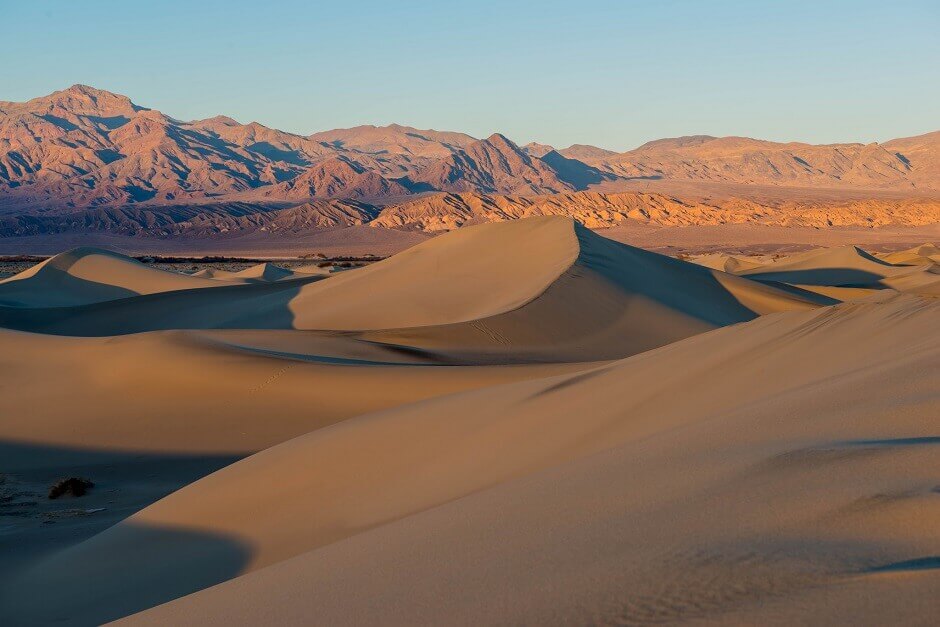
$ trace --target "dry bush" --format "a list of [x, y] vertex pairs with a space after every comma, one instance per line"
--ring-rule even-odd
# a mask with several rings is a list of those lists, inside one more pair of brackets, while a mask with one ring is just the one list
[[50, 489], [48, 495], [48, 499], [55, 499], [65, 495], [69, 495], [77, 497], [82, 496], [95, 485], [90, 480], [78, 477], [70, 477], [57, 481]]

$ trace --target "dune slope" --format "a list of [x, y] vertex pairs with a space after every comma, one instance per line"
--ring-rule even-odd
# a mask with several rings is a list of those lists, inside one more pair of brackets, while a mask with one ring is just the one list
[[861, 286], [875, 284], [885, 278], [904, 273], [905, 269], [879, 259], [857, 247], [848, 246], [836, 248], [816, 250], [790, 256], [776, 263], [742, 271], [741, 275], [756, 279], [772, 280], [798, 284], [805, 284], [839, 286]]
[[214, 279], [245, 282], [252, 281], [276, 281], [288, 278], [293, 277], [294, 273], [290, 270], [280, 267], [268, 262], [251, 266], [239, 271], [230, 271], [208, 268], [200, 271], [192, 276], [197, 276]]
[[[738, 275], [759, 281], [782, 282], [842, 299], [854, 297], [845, 290], [857, 290], [860, 296], [875, 290], [888, 289], [930, 296], [940, 295], [940, 266], [927, 256], [912, 257], [909, 250], [905, 252], [909, 264], [897, 264], [876, 257], [857, 247], [849, 246], [837, 248], [817, 250], [790, 256], [774, 263], [737, 271]], [[930, 248], [921, 247], [929, 254]]]
[[[940, 416], [940, 274], [927, 246], [898, 255], [912, 264], [892, 263], [855, 248], [815, 251], [752, 267], [748, 260], [715, 256], [704, 261], [734, 273], [684, 262], [605, 239], [564, 217], [542, 217], [461, 229], [369, 266], [328, 276], [256, 266], [225, 280], [162, 273], [115, 254], [72, 250], [0, 284], [0, 603], [0, 624], [83, 625], [124, 618], [130, 624], [716, 624], [927, 624], [940, 610], [938, 555]], [[82, 498], [47, 499], [50, 483], [68, 476], [90, 477], [96, 486]]]
[[[115, 527], [39, 565], [14, 582], [4, 602], [16, 617], [113, 619], [115, 608], [145, 607], [181, 594], [180, 582], [168, 583], [167, 572], [187, 572], [183, 587], [201, 588], [221, 581], [219, 567], [237, 551], [240, 571], [253, 573], [137, 617], [143, 623], [301, 622], [311, 614], [328, 623], [438, 623], [456, 615], [468, 622], [650, 622], [741, 616], [760, 622], [765, 612], [799, 621], [814, 617], [921, 616], [937, 599], [923, 593], [940, 582], [930, 561], [940, 550], [934, 530], [940, 519], [934, 484], [939, 460], [932, 419], [940, 409], [940, 344], [932, 331], [940, 313], [936, 300], [895, 296], [876, 301], [767, 316], [591, 370], [463, 393], [345, 421], [264, 451], [179, 491]], [[176, 541], [160, 532], [177, 529], [222, 540], [218, 544]], [[84, 582], [52, 600], [38, 593], [67, 580]], [[912, 582], [897, 591], [891, 572], [908, 573]], [[871, 594], [891, 592], [876, 608], [866, 600]]]
[[[103, 338], [75, 338], [0, 330], [0, 365], [8, 392], [0, 396], [0, 455], [5, 473], [73, 460], [80, 461], [101, 452], [234, 455], [252, 453], [304, 433], [359, 414], [473, 387], [584, 369], [582, 364], [563, 365], [439, 367], [440, 359], [377, 344], [350, 342], [341, 337], [297, 337], [293, 332], [212, 332], [169, 331]], [[51, 449], [41, 456], [32, 449]]]
[[[605, 300], [618, 301], [613, 309], [621, 310], [627, 301], [654, 303], [664, 316], [674, 315], [714, 326], [747, 320], [759, 314], [820, 304], [812, 295], [796, 295], [724, 274], [717, 274], [688, 263], [607, 240], [565, 217], [538, 217], [513, 222], [482, 225], [456, 231], [416, 247], [386, 261], [305, 288], [291, 303], [299, 328], [370, 330], [435, 326], [481, 320], [498, 325], [498, 317], [515, 312], [531, 319], [532, 326], [545, 326], [540, 317], [545, 310], [556, 310], [563, 300], [579, 304], [580, 317], [594, 322], [607, 315]], [[561, 326], [553, 325], [556, 341], [564, 334]], [[585, 298], [591, 298], [591, 308], [580, 308]], [[566, 329], [577, 322], [573, 319], [565, 322]]]
[[906, 250], [883, 254], [879, 256], [882, 260], [892, 264], [902, 264], [921, 265], [927, 263], [940, 263], [940, 249], [935, 244], [928, 243]]
[[0, 307], [15, 307], [30, 308], [74, 306], [126, 298], [133, 296], [171, 291], [211, 287], [218, 284], [203, 279], [149, 267], [131, 258], [107, 250], [87, 247], [74, 249], [51, 258], [16, 275], [0, 281]]
[[433, 239], [386, 260], [316, 282], [316, 277], [228, 286], [151, 295], [61, 309], [33, 310], [27, 316], [15, 310], [0, 309], [0, 323], [13, 329], [74, 335], [108, 335], [177, 328], [255, 328], [361, 332], [362, 339], [472, 356], [510, 353], [519, 359], [590, 360], [622, 357], [720, 326], [748, 320], [765, 313], [830, 304], [835, 300], [795, 289], [783, 289], [612, 242], [562, 217], [542, 217], [467, 228]]
[[[572, 360], [614, 359], [647, 350], [721, 326], [738, 323], [767, 313], [811, 308], [834, 303], [834, 299], [785, 286], [768, 285], [607, 240], [574, 223], [574, 233], [580, 247], [575, 263], [545, 290], [540, 297], [517, 309], [468, 323], [404, 329], [375, 330], [363, 333], [362, 338], [474, 356], [510, 352], [515, 356], [543, 361], [561, 358]], [[558, 223], [571, 223], [559, 218], [537, 218]]]

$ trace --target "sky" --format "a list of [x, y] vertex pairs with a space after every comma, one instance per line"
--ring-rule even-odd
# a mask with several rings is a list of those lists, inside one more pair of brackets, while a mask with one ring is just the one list
[[0, 0], [0, 38], [5, 53], [0, 73], [0, 100], [22, 101], [79, 83], [127, 95], [136, 103], [187, 121], [222, 114], [301, 134], [365, 124], [398, 123], [423, 128], [462, 131], [481, 138], [499, 130], [519, 143], [537, 141], [561, 147], [580, 142], [623, 151], [653, 139], [693, 134], [738, 135], [774, 140], [820, 143], [881, 141], [940, 129], [940, 4], [937, 0], [852, 1], [571, 1], [307, 1], [175, 0], [149, 1]]

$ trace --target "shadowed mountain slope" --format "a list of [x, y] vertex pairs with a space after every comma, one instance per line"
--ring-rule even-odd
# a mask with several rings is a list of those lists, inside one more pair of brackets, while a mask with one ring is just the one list
[[519, 193], [528, 194], [551, 193], [575, 190], [575, 185], [563, 180], [551, 166], [536, 157], [532, 157], [503, 135], [496, 133], [486, 139], [475, 142], [421, 170], [412, 177], [413, 182], [427, 184], [433, 189], [449, 191], [479, 191], [499, 193]]
[[312, 198], [379, 198], [408, 195], [409, 191], [401, 185], [344, 158], [330, 158], [314, 165], [302, 173], [290, 180], [259, 191], [256, 196], [281, 200], [302, 200]]

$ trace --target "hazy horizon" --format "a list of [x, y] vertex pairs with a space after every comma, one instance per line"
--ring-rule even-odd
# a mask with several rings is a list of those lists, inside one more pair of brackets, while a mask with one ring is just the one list
[[711, 3], [665, 2], [655, 6], [602, 3], [583, 9], [555, 2], [502, 7], [488, 1], [457, 8], [429, 4], [407, 10], [369, 1], [354, 8], [287, 2], [263, 9], [242, 2], [186, 4], [174, 1], [145, 6], [106, 2], [80, 6], [62, 2], [10, 3], [0, 32], [16, 53], [0, 88], [0, 100], [23, 101], [80, 83], [129, 96], [135, 102], [185, 120], [223, 115], [303, 135], [335, 128], [396, 123], [417, 128], [459, 131], [481, 138], [499, 131], [521, 144], [536, 141], [562, 147], [581, 142], [623, 152], [658, 138], [703, 134], [813, 143], [879, 142], [937, 130], [940, 84], [933, 78], [940, 55], [940, 8], [929, 2], [908, 1], [888, 7], [872, 2], [762, 7], [731, 1]]

